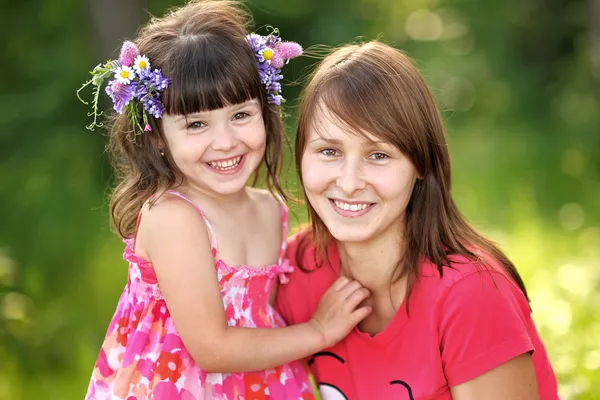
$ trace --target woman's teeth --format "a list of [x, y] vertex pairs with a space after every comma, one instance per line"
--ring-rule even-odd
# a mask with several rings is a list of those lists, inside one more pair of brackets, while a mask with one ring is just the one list
[[358, 211], [366, 209], [370, 204], [371, 203], [355, 203], [351, 204], [342, 202], [337, 200], [334, 200], [335, 205], [339, 208], [346, 211]]
[[239, 156], [238, 158], [221, 161], [208, 162], [209, 165], [213, 168], [223, 171], [231, 170], [237, 167], [240, 162], [243, 156]]

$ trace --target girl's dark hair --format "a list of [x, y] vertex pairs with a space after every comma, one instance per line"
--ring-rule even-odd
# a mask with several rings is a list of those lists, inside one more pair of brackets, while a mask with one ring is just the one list
[[[444, 266], [451, 266], [450, 255], [461, 255], [479, 264], [484, 264], [489, 257], [498, 262], [509, 274], [527, 297], [525, 286], [515, 267], [497, 246], [470, 226], [459, 211], [451, 197], [451, 180], [450, 161], [442, 119], [435, 101], [419, 71], [404, 53], [383, 43], [373, 41], [360, 45], [346, 45], [334, 51], [326, 57], [312, 74], [301, 98], [295, 148], [296, 167], [302, 184], [301, 164], [310, 130], [315, 128], [315, 116], [321, 114], [320, 107], [324, 107], [347, 128], [361, 136], [366, 132], [394, 146], [410, 159], [421, 179], [417, 179], [406, 210], [405, 218], [403, 258], [399, 265], [401, 273], [395, 275], [399, 278], [406, 276], [408, 281], [407, 300], [418, 276], [420, 263], [425, 259], [435, 264], [441, 276]], [[304, 236], [304, 243], [299, 243], [298, 262], [301, 267], [304, 252], [312, 240], [321, 255], [326, 255], [326, 250], [333, 239], [327, 228], [308, 201], [308, 212], [313, 232]]]
[[[285, 195], [278, 181], [282, 163], [282, 153], [285, 134], [281, 120], [279, 107], [268, 103], [267, 93], [260, 81], [255, 54], [246, 39], [251, 19], [250, 14], [238, 2], [223, 0], [192, 1], [181, 7], [170, 9], [162, 18], [153, 18], [141, 29], [135, 42], [140, 53], [148, 57], [152, 68], [158, 68], [171, 83], [161, 96], [167, 114], [182, 115], [221, 108], [254, 99], [259, 100], [266, 131], [266, 148], [264, 158], [265, 176], [267, 187], [271, 192], [276, 191], [285, 199]], [[150, 118], [151, 131], [134, 137], [127, 116], [118, 114], [112, 119], [108, 146], [119, 183], [112, 193], [110, 206], [112, 226], [124, 238], [134, 236], [137, 216], [144, 202], [153, 195], [158, 195], [182, 183], [182, 175], [166, 150], [163, 157], [160, 153], [160, 143], [166, 143], [160, 119]], [[258, 170], [253, 177], [256, 184], [259, 174]]]

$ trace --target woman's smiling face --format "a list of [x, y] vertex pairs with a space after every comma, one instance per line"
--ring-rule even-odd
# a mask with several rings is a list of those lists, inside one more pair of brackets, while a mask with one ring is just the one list
[[329, 231], [336, 240], [343, 242], [367, 242], [378, 236], [389, 232], [396, 235], [404, 221], [405, 210], [411, 196], [417, 173], [411, 161], [399, 149], [367, 132], [360, 134], [352, 131], [340, 121], [335, 118], [325, 107], [321, 107], [308, 134], [304, 151], [302, 155], [301, 170], [305, 192], [308, 200]]

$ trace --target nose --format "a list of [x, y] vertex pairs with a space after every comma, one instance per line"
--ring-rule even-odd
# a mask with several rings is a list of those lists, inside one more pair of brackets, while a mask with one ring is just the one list
[[229, 152], [237, 146], [239, 142], [235, 130], [230, 128], [229, 126], [222, 126], [215, 130], [214, 135], [214, 139], [211, 146], [213, 150], [218, 151], [225, 152]]
[[337, 186], [349, 197], [358, 191], [363, 190], [366, 186], [366, 182], [363, 175], [360, 160], [347, 158], [342, 165], [340, 172], [336, 181]]

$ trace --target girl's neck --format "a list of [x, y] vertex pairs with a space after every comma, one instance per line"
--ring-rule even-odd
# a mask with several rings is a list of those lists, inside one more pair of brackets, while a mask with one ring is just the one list
[[248, 187], [245, 187], [241, 190], [237, 192], [225, 195], [219, 194], [194, 185], [184, 184], [175, 189], [176, 190], [193, 200], [200, 205], [206, 205], [210, 207], [215, 207], [234, 214], [247, 207], [244, 206], [251, 204], [251, 200]]
[[400, 229], [396, 229], [396, 233], [390, 230], [386, 233], [379, 235], [367, 242], [337, 242], [338, 249], [340, 257], [340, 274], [352, 277], [358, 281], [372, 292], [387, 291], [392, 280], [397, 278], [402, 271], [399, 267], [403, 254], [403, 244], [402, 235]]

